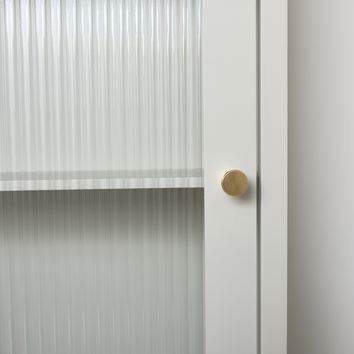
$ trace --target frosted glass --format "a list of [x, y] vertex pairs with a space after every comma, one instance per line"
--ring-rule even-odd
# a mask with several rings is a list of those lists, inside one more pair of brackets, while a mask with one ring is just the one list
[[200, 58], [201, 0], [0, 0], [0, 192], [0, 250], [0, 353], [13, 354], [203, 354], [203, 189], [201, 86]]
[[201, 0], [31, 0], [0, 0], [0, 190], [186, 187], [202, 187], [202, 142], [200, 52]]
[[68, 191], [2, 192], [0, 198], [0, 353], [9, 354], [168, 354], [203, 354], [203, 194], [202, 189], [184, 189], [159, 189], [100, 191]]

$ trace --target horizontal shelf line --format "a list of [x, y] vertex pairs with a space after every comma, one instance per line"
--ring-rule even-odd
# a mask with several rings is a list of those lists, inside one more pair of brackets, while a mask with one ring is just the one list
[[81, 190], [104, 189], [147, 189], [170, 188], [202, 188], [204, 184], [203, 181], [203, 177], [159, 177], [155, 178], [104, 178], [82, 179], [54, 179], [32, 180], [6, 180], [0, 181], [0, 191], [19, 191], [54, 190]]

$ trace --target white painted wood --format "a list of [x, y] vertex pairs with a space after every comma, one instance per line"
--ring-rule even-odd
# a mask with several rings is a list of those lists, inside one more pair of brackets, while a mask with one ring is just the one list
[[260, 349], [261, 354], [287, 354], [287, 348], [287, 0], [261, 0], [260, 5], [260, 157], [260, 181], [261, 187], [259, 199], [260, 203]]
[[[257, 173], [257, 124], [256, 5], [256, 0], [205, 0], [203, 8], [203, 91], [205, 135], [204, 156], [205, 184], [205, 336], [206, 354], [257, 354], [257, 201], [256, 195]], [[246, 173], [250, 181], [250, 190], [244, 197], [234, 198], [227, 195], [221, 190], [220, 179], [226, 171], [235, 168], [240, 169]]]

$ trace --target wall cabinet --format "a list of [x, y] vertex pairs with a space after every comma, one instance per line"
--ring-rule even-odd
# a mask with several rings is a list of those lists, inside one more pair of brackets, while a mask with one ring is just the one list
[[[0, 234], [0, 352], [9, 354], [66, 353], [187, 354], [220, 353], [257, 354], [260, 346], [260, 227], [260, 97], [260, 7], [256, 0], [186, 0], [182, 1], [152, 0], [48, 0], [2, 0], [0, 4], [0, 119], [0, 185], [1, 195]], [[241, 197], [231, 197], [223, 192], [220, 182], [226, 171], [243, 170], [247, 177], [248, 189]], [[237, 177], [228, 179], [232, 188], [239, 188]]]

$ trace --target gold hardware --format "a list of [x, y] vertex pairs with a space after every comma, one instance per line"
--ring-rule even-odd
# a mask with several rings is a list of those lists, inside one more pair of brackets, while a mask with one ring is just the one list
[[244, 194], [248, 189], [249, 184], [247, 176], [241, 171], [239, 170], [231, 170], [227, 172], [226, 172], [222, 179], [221, 184], [221, 185], [223, 189], [228, 195], [235, 196], [240, 196]]

